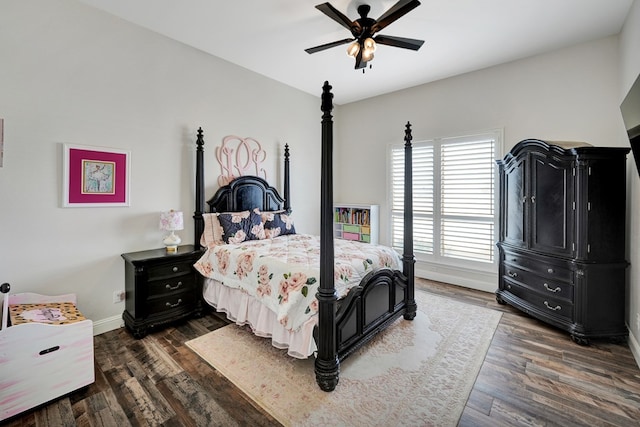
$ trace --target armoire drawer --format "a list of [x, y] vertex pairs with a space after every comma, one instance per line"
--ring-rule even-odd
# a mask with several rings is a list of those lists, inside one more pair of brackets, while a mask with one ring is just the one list
[[560, 281], [571, 282], [572, 271], [566, 266], [559, 265], [551, 262], [545, 257], [533, 257], [530, 255], [525, 256], [514, 252], [505, 251], [504, 256], [505, 265], [506, 264], [520, 268], [520, 269], [530, 271], [538, 275], [555, 279]]
[[574, 298], [573, 285], [568, 282], [547, 277], [543, 277], [530, 271], [522, 269], [517, 266], [505, 263], [504, 268], [505, 279], [514, 281], [542, 295], [557, 298], [566, 299], [572, 302]]
[[554, 316], [571, 321], [573, 314], [573, 304], [569, 301], [539, 294], [515, 282], [505, 279], [504, 280], [504, 290], [525, 301], [534, 306], [539, 311], [549, 316]]

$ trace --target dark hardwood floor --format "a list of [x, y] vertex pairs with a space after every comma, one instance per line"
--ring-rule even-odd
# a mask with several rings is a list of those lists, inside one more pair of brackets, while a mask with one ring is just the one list
[[472, 304], [480, 305], [504, 312], [458, 426], [640, 426], [640, 370], [627, 344], [614, 343], [609, 341], [594, 341], [588, 346], [581, 346], [574, 343], [567, 333], [551, 327], [509, 306], [497, 304], [493, 295], [450, 285], [446, 285], [420, 280], [420, 288]]
[[[573, 343], [568, 335], [533, 319], [508, 306], [497, 305], [492, 294], [424, 280], [417, 280], [420, 289], [468, 303], [502, 311], [503, 315], [459, 423], [466, 426], [640, 426], [640, 371], [627, 345], [596, 341], [586, 348]], [[88, 387], [40, 408], [28, 412], [7, 422], [8, 426], [183, 426], [264, 426], [279, 425], [276, 421], [254, 405], [233, 385], [185, 346], [184, 342], [222, 326], [226, 323], [214, 313], [198, 319], [192, 319], [155, 332], [137, 341], [124, 328], [95, 336], [96, 382]]]

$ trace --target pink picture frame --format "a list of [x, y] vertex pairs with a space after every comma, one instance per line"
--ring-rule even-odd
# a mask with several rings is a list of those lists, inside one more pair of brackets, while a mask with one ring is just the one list
[[64, 144], [63, 149], [63, 207], [90, 207], [129, 206], [130, 151], [109, 148]]

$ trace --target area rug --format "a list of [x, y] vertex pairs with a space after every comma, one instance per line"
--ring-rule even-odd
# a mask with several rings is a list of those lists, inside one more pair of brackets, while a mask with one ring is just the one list
[[285, 426], [455, 426], [460, 418], [501, 316], [500, 312], [459, 302], [417, 290], [418, 314], [412, 322], [400, 319], [341, 364], [339, 382], [334, 392], [322, 392], [316, 384], [313, 359], [298, 360], [271, 346], [271, 340], [254, 336], [247, 329], [234, 325], [229, 325], [187, 342], [189, 347], [248, 395], [251, 399]]

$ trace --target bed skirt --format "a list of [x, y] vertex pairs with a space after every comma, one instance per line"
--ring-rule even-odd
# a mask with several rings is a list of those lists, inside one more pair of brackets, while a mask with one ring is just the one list
[[317, 315], [311, 318], [296, 331], [287, 330], [279, 323], [275, 314], [252, 296], [239, 289], [225, 286], [213, 279], [205, 278], [203, 288], [203, 297], [206, 302], [220, 312], [224, 312], [229, 320], [240, 326], [249, 325], [256, 336], [270, 338], [274, 347], [281, 349], [287, 349], [287, 353], [292, 357], [300, 359], [305, 359], [314, 354], [317, 349], [313, 334], [314, 328], [317, 323]]

